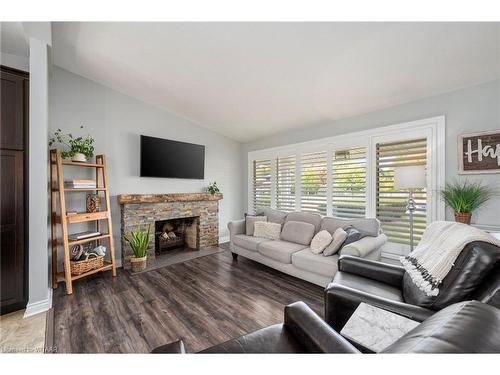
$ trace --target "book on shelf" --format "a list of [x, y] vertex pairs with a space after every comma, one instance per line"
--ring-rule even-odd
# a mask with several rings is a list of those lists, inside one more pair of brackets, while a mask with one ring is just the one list
[[94, 180], [80, 179], [76, 179], [72, 180], [66, 180], [63, 185], [67, 188], [96, 188], [96, 181]]
[[77, 215], [78, 213], [78, 211], [66, 211], [66, 215], [69, 216]]
[[86, 232], [82, 232], [71, 234], [67, 237], [71, 240], [80, 240], [98, 236], [102, 235], [101, 234], [101, 233], [97, 231], [84, 231]]

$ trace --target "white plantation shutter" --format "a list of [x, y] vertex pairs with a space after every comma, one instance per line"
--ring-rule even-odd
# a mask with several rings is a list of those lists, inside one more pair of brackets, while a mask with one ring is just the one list
[[[409, 244], [409, 217], [406, 211], [406, 207], [408, 199], [408, 190], [398, 190], [394, 188], [394, 168], [400, 166], [408, 166], [427, 165], [427, 143], [426, 139], [417, 139], [413, 140], [387, 143], [378, 143], [376, 147], [377, 153], [377, 158], [376, 162], [377, 170], [377, 182], [376, 193], [377, 203], [376, 207], [377, 217], [381, 222], [384, 233], [388, 236], [390, 242], [405, 244]], [[417, 209], [414, 215], [414, 237], [415, 243], [418, 243], [426, 226], [427, 205], [426, 207], [427, 198], [426, 189], [418, 189], [414, 194], [414, 198], [416, 202]]]
[[317, 152], [315, 153], [302, 154], [301, 159], [301, 211], [315, 212], [326, 216], [327, 210], [327, 156], [326, 152]]
[[290, 212], [295, 210], [295, 171], [296, 167], [295, 162], [295, 155], [292, 156], [278, 157], [276, 163], [276, 208], [283, 211]]
[[367, 152], [365, 147], [334, 150], [332, 158], [332, 205], [333, 215], [344, 218], [358, 218], [365, 217], [366, 207], [366, 154]]
[[255, 160], [253, 163], [253, 206], [254, 212], [259, 207], [271, 207], [271, 160]]

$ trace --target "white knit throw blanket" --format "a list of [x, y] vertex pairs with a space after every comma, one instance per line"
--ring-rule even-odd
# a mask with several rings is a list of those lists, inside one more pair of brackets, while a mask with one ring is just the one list
[[400, 259], [403, 266], [410, 276], [415, 285], [428, 296], [437, 296], [439, 293], [439, 285], [451, 269], [460, 253], [467, 244], [474, 241], [481, 241], [493, 244], [500, 247], [500, 241], [487, 233], [480, 230], [469, 225], [453, 222], [441, 221], [437, 221], [430, 224], [425, 231], [419, 244], [414, 251], [407, 256]]

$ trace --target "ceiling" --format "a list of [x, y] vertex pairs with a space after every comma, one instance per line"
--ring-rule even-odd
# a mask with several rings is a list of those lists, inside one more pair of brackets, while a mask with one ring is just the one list
[[54, 64], [136, 98], [171, 111], [240, 142], [252, 141], [272, 134], [357, 115], [499, 78], [499, 24], [495, 23], [86, 23], [53, 23], [53, 58]]
[[21, 22], [0, 22], [0, 48], [1, 52], [15, 55], [25, 57], [29, 57], [29, 45]]

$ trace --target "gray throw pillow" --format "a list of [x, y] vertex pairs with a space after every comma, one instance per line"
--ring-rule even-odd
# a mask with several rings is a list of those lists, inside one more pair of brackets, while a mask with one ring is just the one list
[[254, 234], [254, 223], [257, 222], [267, 222], [267, 217], [265, 216], [251, 215], [246, 215], [245, 217], [246, 231], [246, 235], [251, 236], [255, 235]]
[[362, 237], [360, 231], [353, 227], [349, 227], [344, 229], [347, 234], [347, 237], [341, 247], [342, 248], [347, 245], [351, 243], [355, 242], [361, 239]]

